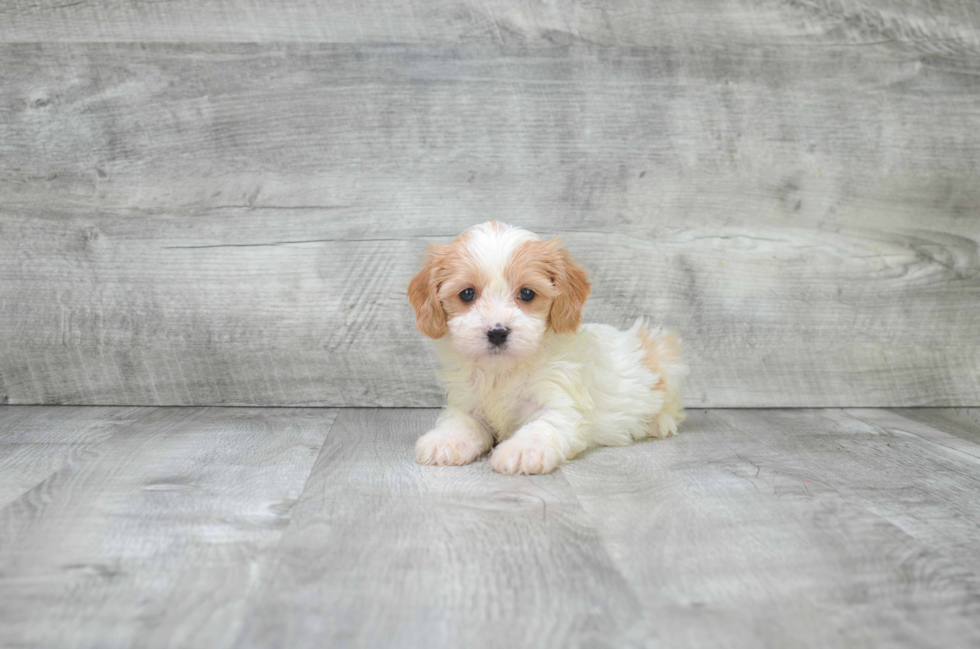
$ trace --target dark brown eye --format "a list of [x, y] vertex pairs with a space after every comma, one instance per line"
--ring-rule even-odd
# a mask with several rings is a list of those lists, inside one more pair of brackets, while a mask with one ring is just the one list
[[474, 288], [467, 288], [459, 293], [459, 297], [464, 303], [468, 303], [474, 300], [476, 295]]
[[535, 293], [530, 289], [526, 288], [522, 288], [519, 293], [519, 297], [522, 301], [529, 302], [534, 299]]

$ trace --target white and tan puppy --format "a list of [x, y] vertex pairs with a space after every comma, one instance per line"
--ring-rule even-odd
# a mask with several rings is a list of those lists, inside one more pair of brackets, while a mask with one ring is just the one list
[[683, 417], [679, 388], [688, 371], [680, 356], [680, 342], [676, 334], [650, 330], [640, 319], [626, 332], [601, 324], [581, 324], [581, 311], [590, 291], [588, 277], [556, 239], [545, 241], [524, 229], [489, 221], [469, 229], [448, 245], [430, 245], [424, 266], [411, 282], [408, 291], [419, 331], [435, 340], [443, 368], [440, 377], [447, 391], [447, 407], [440, 413], [435, 427], [416, 442], [416, 458], [420, 464], [457, 465], [471, 463], [497, 444], [490, 459], [493, 469], [502, 473], [546, 474], [592, 445], [624, 445], [641, 438], [674, 436]]

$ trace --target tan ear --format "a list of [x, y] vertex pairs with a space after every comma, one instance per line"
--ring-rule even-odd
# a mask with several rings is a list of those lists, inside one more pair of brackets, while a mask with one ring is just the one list
[[557, 294], [552, 304], [550, 315], [551, 325], [556, 333], [571, 333], [576, 332], [582, 321], [582, 309], [589, 295], [591, 288], [586, 271], [579, 266], [565, 249], [560, 247], [560, 242], [557, 238], [551, 241], [558, 250], [559, 261], [555, 279]]
[[427, 252], [425, 262], [423, 267], [410, 282], [407, 293], [410, 302], [415, 312], [417, 329], [426, 336], [435, 339], [440, 338], [448, 332], [446, 314], [437, 295], [438, 287], [435, 276], [442, 253], [441, 246], [432, 245]]

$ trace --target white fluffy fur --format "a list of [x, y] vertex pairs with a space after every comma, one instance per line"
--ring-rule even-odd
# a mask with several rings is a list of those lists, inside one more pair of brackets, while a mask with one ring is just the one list
[[[676, 337], [669, 339], [659, 329], [647, 330], [641, 319], [625, 332], [603, 324], [584, 324], [574, 333], [555, 333], [547, 318], [523, 312], [516, 300], [521, 287], [508, 285], [505, 272], [514, 250], [523, 242], [538, 239], [536, 235], [516, 227], [486, 222], [467, 231], [459, 240], [472, 264], [476, 265], [489, 281], [466, 312], [447, 319], [448, 333], [435, 342], [443, 368], [440, 377], [447, 391], [447, 406], [438, 418], [435, 428], [417, 440], [416, 451], [418, 463], [445, 465], [470, 463], [495, 446], [491, 459], [492, 469], [504, 473], [547, 473], [589, 447], [624, 445], [641, 438], [673, 436], [682, 417], [679, 388], [688, 371], [678, 354]], [[502, 352], [491, 347], [485, 332], [501, 323], [512, 331]], [[658, 372], [651, 371], [651, 353], [654, 359]]]

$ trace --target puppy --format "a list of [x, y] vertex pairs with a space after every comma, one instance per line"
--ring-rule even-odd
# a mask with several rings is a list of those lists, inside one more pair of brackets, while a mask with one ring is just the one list
[[591, 289], [588, 277], [556, 239], [546, 241], [521, 228], [492, 221], [471, 227], [448, 245], [430, 245], [422, 270], [411, 280], [408, 291], [419, 331], [434, 340], [443, 368], [440, 377], [447, 391], [447, 406], [440, 414], [434, 428], [416, 441], [415, 452], [419, 464], [463, 465], [474, 461], [495, 446], [490, 460], [493, 470], [506, 474], [544, 474], [593, 445], [617, 446], [648, 437], [661, 438], [674, 435], [683, 416], [679, 390], [689, 369], [682, 363], [678, 335], [647, 328], [641, 318], [626, 332], [601, 324], [581, 324], [581, 311]]

